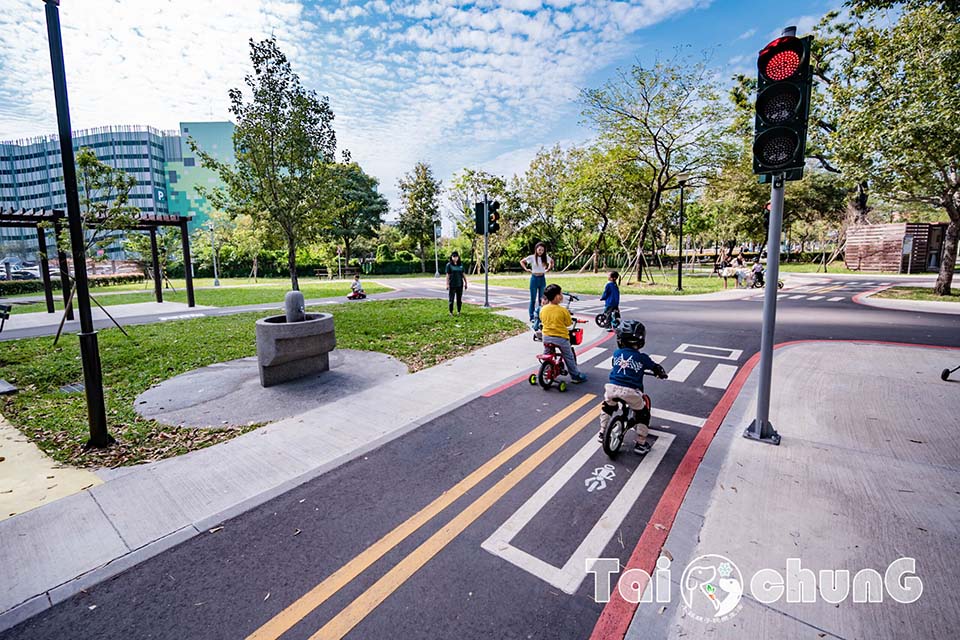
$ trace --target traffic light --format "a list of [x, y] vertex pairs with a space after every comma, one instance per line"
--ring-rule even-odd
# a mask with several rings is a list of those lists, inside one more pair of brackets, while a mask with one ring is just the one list
[[484, 225], [485, 208], [483, 202], [477, 202], [475, 205], [475, 233], [482, 236], [485, 232]]
[[488, 229], [489, 233], [496, 233], [499, 229], [499, 221], [500, 217], [499, 210], [500, 204], [498, 201], [494, 201], [488, 204], [489, 218]]
[[760, 182], [767, 182], [770, 176], [783, 173], [788, 181], [801, 179], [805, 158], [805, 148], [812, 82], [812, 72], [810, 60], [812, 37], [798, 38], [793, 35], [785, 35], [771, 42], [758, 53], [758, 77], [753, 154], [754, 173], [761, 175]]

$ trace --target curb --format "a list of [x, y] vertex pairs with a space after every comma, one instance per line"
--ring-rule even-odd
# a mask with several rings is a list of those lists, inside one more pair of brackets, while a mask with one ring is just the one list
[[[881, 287], [854, 295], [852, 301], [857, 304], [868, 307], [892, 311], [948, 315], [960, 315], [960, 304], [951, 302], [899, 300], [895, 299], [873, 300], [869, 299], [874, 295], [885, 290], [901, 285], [894, 284]], [[925, 303], [932, 306], [924, 308]], [[950, 306], [939, 306], [941, 305], [952, 305]]]

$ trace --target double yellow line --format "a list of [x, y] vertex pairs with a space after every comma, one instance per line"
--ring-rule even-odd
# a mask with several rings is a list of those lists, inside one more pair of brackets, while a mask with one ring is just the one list
[[[585, 394], [502, 451], [347, 563], [250, 635], [247, 640], [276, 640], [410, 535], [489, 476], [526, 447], [594, 399], [594, 394]], [[408, 555], [313, 635], [311, 639], [342, 638], [425, 564], [545, 460], [597, 417], [599, 406], [589, 411], [531, 455]]]

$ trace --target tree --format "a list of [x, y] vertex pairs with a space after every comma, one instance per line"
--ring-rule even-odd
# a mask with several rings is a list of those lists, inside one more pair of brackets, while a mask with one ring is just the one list
[[357, 163], [335, 164], [331, 169], [331, 179], [335, 184], [329, 205], [328, 226], [325, 233], [343, 244], [345, 258], [349, 264], [351, 254], [351, 243], [359, 238], [374, 238], [389, 207], [387, 201], [377, 190], [378, 184], [377, 179], [366, 174]]
[[569, 151], [556, 145], [551, 148], [541, 148], [532, 160], [524, 174], [514, 179], [511, 189], [522, 212], [523, 224], [528, 232], [529, 240], [547, 241], [551, 251], [560, 251], [564, 246], [564, 232], [567, 226], [561, 218], [560, 206], [564, 185], [571, 180], [572, 159]]
[[646, 203], [637, 251], [638, 277], [641, 271], [641, 256], [651, 220], [660, 207], [666, 191], [675, 187], [680, 173], [689, 175], [688, 187], [696, 186], [728, 153], [724, 140], [729, 110], [721, 101], [719, 87], [705, 57], [697, 62], [679, 54], [671, 60], [658, 60], [650, 69], [638, 64], [627, 70], [620, 70], [617, 77], [598, 89], [586, 89], [581, 92], [584, 116], [599, 130], [602, 142], [622, 149], [626, 160], [640, 165], [643, 170], [638, 186]]
[[[240, 210], [278, 229], [286, 244], [288, 269], [293, 290], [299, 289], [296, 267], [297, 246], [315, 238], [321, 229], [333, 182], [327, 174], [336, 156], [336, 138], [333, 126], [334, 115], [327, 97], [318, 97], [314, 91], [305, 89], [273, 37], [259, 42], [250, 41], [253, 74], [246, 76], [245, 82], [251, 94], [251, 101], [245, 102], [241, 88], [229, 90], [230, 110], [236, 120], [233, 139], [236, 162], [232, 167], [199, 150], [192, 138], [188, 142], [201, 159], [203, 166], [216, 170], [226, 187], [225, 210]], [[207, 193], [217, 207], [219, 203], [214, 193]]]
[[936, 4], [908, 4], [894, 23], [875, 11], [869, 11], [857, 24], [846, 44], [846, 54], [837, 63], [837, 71], [848, 81], [831, 85], [831, 93], [837, 107], [837, 123], [834, 138], [843, 170], [863, 180], [869, 180], [873, 189], [894, 202], [935, 206], [945, 211], [949, 219], [944, 241], [943, 258], [934, 290], [939, 295], [950, 295], [960, 232], [960, 117], [960, 93], [957, 89], [957, 79], [960, 75], [960, 28], [955, 14]]
[[[180, 234], [180, 230], [174, 227], [161, 227], [156, 230], [158, 261], [162, 279], [166, 279], [169, 268], [180, 262], [180, 253], [182, 249]], [[124, 249], [134, 260], [145, 276], [152, 270], [152, 251], [149, 233], [132, 233], [125, 236], [124, 243]]]
[[398, 181], [402, 208], [400, 213], [399, 226], [401, 232], [411, 237], [416, 242], [421, 263], [421, 270], [426, 271], [426, 251], [435, 232], [435, 225], [439, 220], [439, 198], [441, 191], [441, 181], [435, 178], [430, 167], [425, 163], [419, 161], [411, 171]]
[[571, 154], [572, 165], [569, 182], [562, 186], [559, 208], [564, 217], [582, 217], [586, 229], [592, 237], [592, 270], [597, 273], [599, 266], [598, 261], [600, 250], [605, 246], [605, 237], [612, 221], [630, 211], [630, 192], [626, 186], [633, 177], [627, 175], [632, 167], [623, 160], [623, 155], [620, 148], [608, 149], [595, 147], [587, 149], [572, 149]]
[[[77, 178], [81, 211], [81, 216], [85, 240], [84, 253], [96, 258], [100, 250], [104, 250], [118, 239], [112, 232], [130, 229], [136, 222], [141, 210], [130, 203], [129, 193], [137, 183], [136, 179], [125, 171], [102, 162], [90, 148], [80, 148], [76, 155]], [[69, 230], [63, 227], [57, 241], [62, 248], [70, 246]]]
[[489, 255], [491, 263], [495, 263], [503, 251], [505, 242], [514, 235], [517, 222], [517, 210], [508, 192], [505, 180], [501, 177], [482, 170], [465, 168], [453, 176], [451, 183], [447, 190], [447, 199], [452, 213], [448, 216], [459, 232], [459, 237], [468, 240], [470, 249], [468, 255], [464, 254], [463, 259], [474, 265], [475, 270], [479, 273], [482, 261], [482, 247], [477, 244], [482, 241], [482, 234], [478, 235], [476, 231], [474, 204], [482, 201], [484, 197], [501, 202], [500, 232], [489, 236]]

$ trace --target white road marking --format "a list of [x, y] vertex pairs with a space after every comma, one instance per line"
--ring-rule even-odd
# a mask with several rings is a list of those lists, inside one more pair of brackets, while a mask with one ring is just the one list
[[820, 300], [824, 299], [825, 296], [812, 296], [808, 299], [812, 301]]
[[685, 414], [657, 408], [651, 408], [651, 415], [654, 417], [695, 427], [702, 428], [706, 421], [705, 419]]
[[793, 295], [795, 296], [790, 296], [789, 300], [790, 299], [803, 299], [807, 296], [803, 295]]
[[594, 348], [582, 356], [579, 353], [577, 356], [578, 365], [589, 361], [597, 357], [602, 355], [608, 351], [604, 348]]
[[835, 302], [844, 299], [844, 297], [842, 296], [835, 296], [837, 297], [832, 297], [828, 299], [828, 302]]
[[597, 522], [563, 566], [558, 568], [510, 544], [516, 535], [534, 518], [589, 459], [600, 446], [592, 432], [589, 441], [481, 545], [483, 549], [511, 563], [568, 594], [576, 593], [587, 574], [586, 559], [599, 557], [643, 491], [674, 439], [674, 435], [651, 428], [651, 433], [658, 437], [649, 451]]
[[[743, 352], [742, 350], [731, 349], [706, 345], [702, 345], [683, 343], [673, 351], [676, 353], [693, 356], [706, 357], [724, 360], [739, 360]], [[725, 356], [712, 353], [699, 352], [692, 349], [699, 349], [726, 352]]]
[[[612, 356], [611, 359], [597, 364], [595, 368], [612, 369]], [[650, 358], [655, 362], [659, 364], [663, 362], [666, 358], [666, 356], [659, 355], [655, 354], [650, 354]]]
[[783, 299], [789, 297], [789, 294], [778, 294], [777, 297], [779, 299]]
[[685, 359], [681, 359], [671, 370], [668, 374], [668, 379], [678, 382], [684, 382], [700, 363], [698, 360]]
[[205, 314], [201, 313], [188, 313], [172, 316], [163, 316], [159, 317], [159, 321], [163, 322], [166, 321], [187, 319], [205, 317]]
[[881, 282], [880, 281], [879, 286], [883, 286], [893, 284], [889, 282]]
[[704, 386], [714, 388], [725, 389], [729, 384], [738, 369], [735, 365], [717, 364], [705, 383]]

